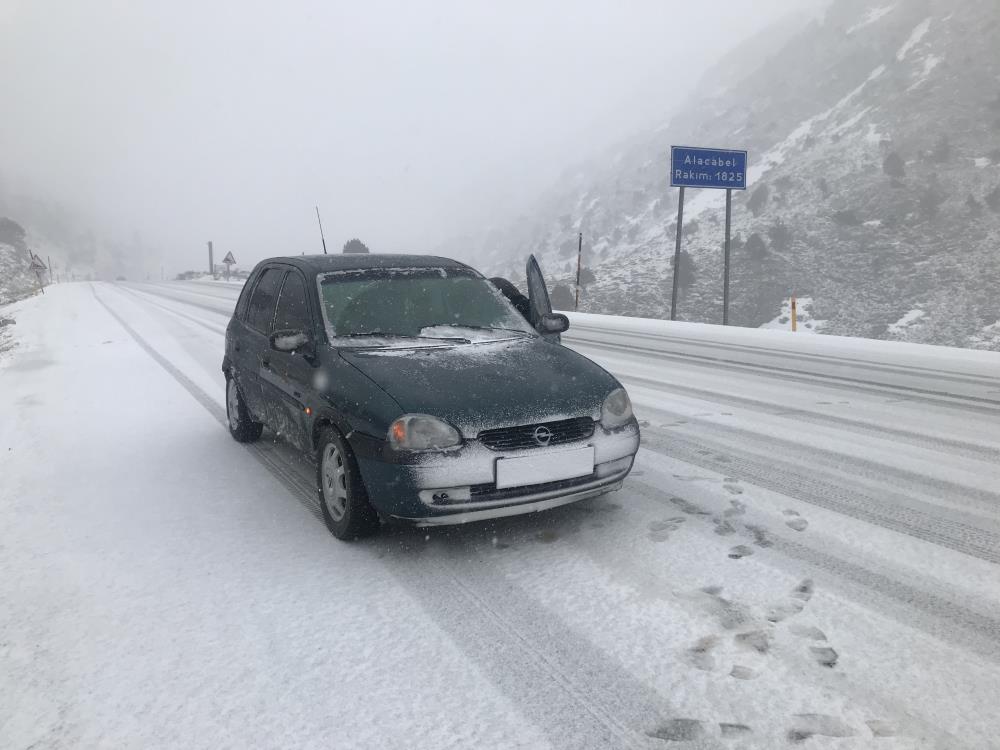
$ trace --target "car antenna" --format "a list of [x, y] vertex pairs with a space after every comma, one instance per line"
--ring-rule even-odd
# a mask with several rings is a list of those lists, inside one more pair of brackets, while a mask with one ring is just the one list
[[315, 207], [321, 238], [323, 250], [323, 255], [328, 254], [326, 246], [325, 239], [323, 232], [322, 224], [318, 207], [318, 205]]

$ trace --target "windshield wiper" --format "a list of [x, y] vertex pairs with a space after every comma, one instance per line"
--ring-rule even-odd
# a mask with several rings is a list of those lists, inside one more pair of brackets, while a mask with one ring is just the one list
[[530, 336], [531, 333], [522, 329], [517, 329], [495, 326], [489, 326], [458, 323], [436, 323], [430, 325], [424, 326], [424, 329], [440, 327], [465, 328], [476, 330], [495, 331], [504, 331], [518, 333], [524, 336]]
[[364, 337], [394, 339], [425, 339], [439, 341], [445, 341], [463, 343], [472, 343], [469, 339], [462, 337], [429, 336], [423, 335], [411, 335], [405, 334], [376, 332], [356, 332], [340, 334], [336, 334], [333, 338], [360, 338]]

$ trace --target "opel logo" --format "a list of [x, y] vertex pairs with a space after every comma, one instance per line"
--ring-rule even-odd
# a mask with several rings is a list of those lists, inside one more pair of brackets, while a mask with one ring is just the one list
[[534, 439], [539, 446], [546, 446], [550, 443], [552, 436], [550, 429], [543, 425], [539, 425], [534, 429], [533, 434]]

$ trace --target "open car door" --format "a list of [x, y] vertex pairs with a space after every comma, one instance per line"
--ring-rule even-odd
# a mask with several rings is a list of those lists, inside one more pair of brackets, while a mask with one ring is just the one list
[[540, 325], [543, 316], [552, 312], [552, 308], [545, 281], [535, 256], [533, 254], [528, 257], [526, 268], [526, 276], [530, 309], [530, 322], [535, 329], [539, 331], [546, 340], [557, 342], [562, 341], [559, 333], [547, 333], [543, 331]]

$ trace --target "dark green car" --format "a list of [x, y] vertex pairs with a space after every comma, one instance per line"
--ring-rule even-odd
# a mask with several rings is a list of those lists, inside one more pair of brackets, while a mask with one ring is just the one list
[[617, 489], [630, 471], [640, 441], [628, 395], [614, 377], [593, 362], [558, 343], [559, 334], [569, 326], [566, 317], [551, 312], [543, 278], [533, 258], [528, 263], [529, 316], [521, 315], [489, 280], [465, 264], [439, 257], [396, 255], [321, 255], [269, 259], [259, 264], [248, 279], [227, 330], [224, 361], [230, 432], [239, 442], [259, 439], [264, 425], [316, 459], [317, 496], [328, 528], [340, 539], [355, 538], [376, 531], [381, 519], [402, 519], [424, 525], [452, 524], [543, 510]]

